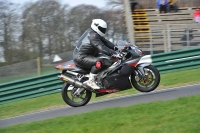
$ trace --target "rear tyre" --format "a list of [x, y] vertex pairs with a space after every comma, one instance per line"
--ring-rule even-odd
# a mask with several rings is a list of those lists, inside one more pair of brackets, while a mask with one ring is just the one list
[[80, 88], [77, 88], [69, 84], [65, 83], [63, 86], [62, 91], [62, 97], [65, 102], [66, 103], [71, 106], [73, 107], [77, 107], [86, 105], [90, 100], [92, 96], [92, 92], [84, 89], [80, 94], [81, 95], [75, 95], [75, 92]]
[[134, 74], [131, 75], [131, 80], [132, 84], [134, 87], [136, 89], [141, 92], [148, 92], [152, 91], [156, 89], [160, 82], [160, 74], [158, 70], [153, 66], [152, 65], [144, 67], [144, 71], [146, 76], [145, 77], [145, 78], [140, 79], [139, 77]]

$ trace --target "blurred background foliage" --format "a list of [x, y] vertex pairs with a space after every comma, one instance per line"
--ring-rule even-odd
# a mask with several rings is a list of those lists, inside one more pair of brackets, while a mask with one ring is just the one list
[[104, 19], [108, 24], [108, 28], [106, 38], [110, 40], [114, 43], [120, 39], [126, 39], [126, 30], [123, 15], [123, 0], [111, 0], [107, 1], [107, 5], [105, 8], [101, 9], [93, 5], [79, 5], [72, 7], [66, 4], [62, 4], [59, 0], [39, 0], [35, 2], [30, 2], [20, 5], [9, 2], [9, 0], [0, 0], [0, 54], [1, 60], [3, 59], [5, 61], [0, 62], [0, 66], [3, 66], [35, 59], [39, 57], [47, 62], [51, 62], [56, 54], [65, 52], [73, 50], [76, 43], [85, 30], [89, 28], [92, 21], [92, 19], [99, 18]]

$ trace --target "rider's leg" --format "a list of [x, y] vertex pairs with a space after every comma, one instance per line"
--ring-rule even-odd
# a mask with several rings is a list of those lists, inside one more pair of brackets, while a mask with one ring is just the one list
[[89, 80], [84, 83], [94, 89], [100, 89], [100, 87], [96, 84], [95, 80], [98, 73], [99, 72], [101, 71], [102, 66], [102, 62], [101, 61], [97, 61], [95, 65], [96, 66], [93, 66], [89, 75]]
[[97, 57], [89, 56], [84, 57], [80, 56], [77, 56], [74, 60], [77, 66], [78, 66], [82, 68], [89, 69], [91, 69], [89, 76], [89, 80], [85, 81], [84, 84], [89, 86], [94, 89], [100, 89], [100, 87], [96, 84], [95, 80], [98, 73], [104, 69], [105, 69], [110, 66], [113, 62], [107, 59], [102, 59]]
[[111, 65], [111, 62], [110, 61], [105, 59], [103, 60], [99, 59], [101, 60], [98, 60], [95, 64], [95, 66], [93, 66], [89, 75], [89, 80], [85, 82], [85, 84], [93, 88], [94, 89], [100, 89], [100, 87], [96, 84], [95, 80], [97, 75], [98, 75], [98, 73], [104, 69], [105, 69]]

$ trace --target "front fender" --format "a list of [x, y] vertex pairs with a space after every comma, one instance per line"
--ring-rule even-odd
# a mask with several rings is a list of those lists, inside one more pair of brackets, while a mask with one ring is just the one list
[[146, 55], [142, 57], [141, 56], [140, 62], [139, 60], [138, 64], [147, 63], [152, 64], [152, 60], [151, 55]]

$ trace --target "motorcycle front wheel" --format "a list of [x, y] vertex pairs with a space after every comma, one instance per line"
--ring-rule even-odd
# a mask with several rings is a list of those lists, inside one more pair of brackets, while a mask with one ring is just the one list
[[160, 74], [158, 70], [153, 66], [152, 65], [144, 67], [145, 77], [143, 78], [139, 78], [139, 76], [134, 74], [131, 75], [131, 81], [134, 88], [141, 92], [148, 92], [152, 91], [156, 89], [160, 82]]
[[69, 84], [65, 83], [63, 86], [62, 91], [62, 97], [65, 102], [66, 103], [71, 106], [73, 107], [77, 107], [86, 105], [90, 100], [92, 96], [92, 92], [84, 89], [82, 89], [84, 91], [80, 91], [82, 92], [78, 95], [76, 94], [77, 90], [77, 89], [81, 89], [81, 88], [77, 88]]

